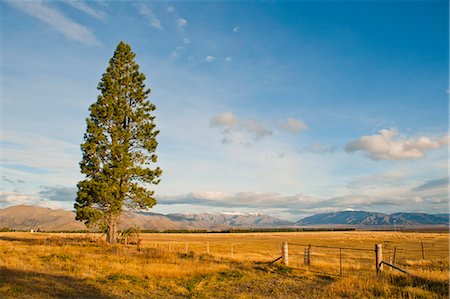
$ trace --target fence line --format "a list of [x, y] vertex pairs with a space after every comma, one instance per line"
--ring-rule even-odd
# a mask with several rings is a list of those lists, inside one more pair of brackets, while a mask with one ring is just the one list
[[[222, 256], [228, 256], [232, 258], [236, 258], [236, 253], [242, 257], [243, 254], [250, 253], [258, 253], [255, 251], [253, 252], [244, 246], [249, 246], [259, 244], [265, 244], [265, 242], [253, 242], [249, 241], [245, 242], [237, 242], [217, 244], [218, 243], [207, 241], [194, 241], [190, 242], [176, 241], [168, 241], [164, 240], [152, 241], [147, 242], [154, 248], [165, 249], [171, 252], [184, 252], [188, 253], [189, 251], [206, 253], [207, 254], [214, 254]], [[273, 252], [276, 252], [276, 248], [274, 245]]]
[[396, 242], [380, 242], [376, 248], [371, 249], [367, 248], [367, 243], [360, 243], [364, 248], [343, 246], [317, 245], [310, 243], [298, 243], [282, 242], [281, 251], [282, 256], [278, 258], [280, 249], [275, 243], [263, 241], [253, 241], [217, 243], [213, 240], [197, 240], [190, 242], [162, 240], [152, 240], [147, 243], [168, 251], [205, 253], [233, 259], [243, 259], [257, 261], [275, 262], [280, 260], [286, 265], [300, 270], [313, 271], [322, 271], [321, 273], [340, 276], [352, 273], [368, 274], [377, 272], [395, 270], [413, 273], [417, 270], [422, 271], [427, 264], [423, 264], [426, 258], [433, 260], [435, 255], [440, 256], [444, 253], [448, 253], [448, 249], [441, 245], [436, 246], [426, 242], [418, 242], [411, 245], [407, 248]]
[[[440, 253], [448, 251], [448, 248], [443, 247], [439, 248], [434, 247], [433, 249], [429, 249], [424, 246], [424, 249], [416, 249], [404, 248], [397, 246], [383, 246], [383, 250], [386, 254], [390, 254], [417, 253]], [[211, 248], [217, 246], [214, 242], [204, 241], [192, 241], [188, 242], [178, 241], [151, 241], [148, 243], [153, 244], [153, 247], [167, 245], [178, 246], [189, 247], [189, 245], [203, 245], [206, 252], [209, 252]], [[374, 252], [374, 249], [352, 247], [334, 246], [306, 244], [286, 242], [290, 245], [300, 246], [304, 247], [321, 248], [358, 251], [367, 252]], [[228, 246], [233, 247], [233, 249], [239, 248], [241, 245], [245, 245], [264, 244], [264, 242], [235, 242], [231, 243], [228, 243]], [[331, 253], [327, 253], [327, 256], [335, 256]], [[339, 257], [339, 252], [334, 255]], [[301, 253], [291, 253], [294, 254], [303, 254]], [[312, 255], [316, 255], [314, 252]]]
[[[323, 264], [320, 259], [325, 259], [324, 262], [330, 264], [337, 263], [338, 267], [339, 275], [342, 276], [344, 271], [344, 259], [348, 260], [351, 259], [354, 263], [350, 263], [348, 268], [352, 269], [356, 261], [365, 262], [367, 270], [373, 267], [368, 264], [374, 263], [375, 269], [377, 274], [381, 272], [383, 268], [383, 248], [382, 244], [375, 244], [374, 249], [361, 248], [337, 246], [318, 245], [283, 242], [281, 246], [281, 255], [282, 261], [285, 265], [289, 266], [289, 256], [288, 245], [304, 247], [303, 256], [303, 265], [308, 267], [308, 270], [311, 270], [311, 264]], [[376, 254], [372, 258], [356, 256], [348, 257], [344, 257], [344, 251], [355, 251], [362, 252], [366, 254]], [[335, 252], [322, 252], [318, 254], [313, 248], [317, 248], [317, 250], [324, 249], [331, 249]], [[291, 256], [295, 259], [296, 255], [299, 259], [302, 254], [301, 252], [296, 253], [293, 249]], [[296, 265], [301, 265], [298, 261]]]
[[288, 244], [300, 246], [304, 246], [306, 247], [310, 246], [311, 247], [324, 248], [339, 249], [350, 250], [365, 251], [370, 252], [374, 252], [374, 250], [373, 249], [359, 248], [346, 247], [334, 246], [316, 245], [310, 244], [304, 244], [294, 243], [288, 242]]

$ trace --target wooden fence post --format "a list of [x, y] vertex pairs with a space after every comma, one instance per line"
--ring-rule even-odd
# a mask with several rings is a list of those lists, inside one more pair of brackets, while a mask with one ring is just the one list
[[186, 254], [188, 254], [188, 243], [186, 241]]
[[393, 265], [395, 265], [396, 255], [396, 247], [394, 247], [393, 257], [392, 264]]
[[311, 264], [311, 262], [312, 248], [311, 244], [309, 244], [308, 249], [308, 266], [312, 265]]
[[288, 266], [289, 263], [288, 258], [288, 243], [286, 242], [282, 242], [281, 247], [281, 253], [282, 261], [284, 265]]
[[375, 253], [376, 271], [378, 275], [382, 270], [383, 266], [381, 263], [383, 259], [382, 252], [382, 244], [375, 244]]
[[311, 259], [310, 260], [311, 252], [311, 245], [308, 245], [310, 246], [304, 248], [304, 265], [308, 265], [309, 267], [310, 263]]
[[305, 247], [304, 250], [304, 265], [308, 265], [309, 255], [308, 247]]
[[421, 248], [422, 256], [422, 260], [424, 260], [424, 245], [422, 240], [421, 243]]
[[284, 242], [281, 242], [280, 248], [281, 258], [281, 262], [284, 263], [284, 250], [283, 246]]
[[[392, 263], [393, 259], [391, 255], [389, 258], [389, 264], [394, 265]], [[390, 267], [388, 268], [389, 272], [392, 270], [392, 267]]]
[[209, 242], [206, 242], [206, 248], [207, 254], [210, 254], [209, 246]]

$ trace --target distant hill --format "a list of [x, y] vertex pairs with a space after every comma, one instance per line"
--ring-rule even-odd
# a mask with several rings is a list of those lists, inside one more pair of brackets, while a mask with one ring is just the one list
[[250, 213], [252, 214], [244, 213], [202, 213], [200, 214], [169, 214], [166, 216], [175, 221], [185, 222], [189, 222], [193, 221], [202, 223], [215, 224], [220, 224], [229, 226], [234, 227], [277, 227], [284, 226], [293, 225], [293, 222], [286, 221], [281, 219], [266, 215], [257, 213]]
[[449, 225], [449, 214], [435, 214], [437, 215], [422, 213], [401, 213], [387, 214], [374, 212], [358, 211], [342, 211], [340, 212], [318, 214], [304, 218], [295, 223], [297, 225], [307, 226], [316, 225], [359, 225], [376, 226], [391, 225], [389, 226], [398, 225], [406, 226], [415, 225]]
[[[147, 212], [133, 213], [127, 212], [122, 215], [119, 226], [121, 228], [136, 226], [142, 229], [162, 231], [169, 230], [223, 230], [233, 228], [277, 228], [281, 227], [341, 225], [348, 226], [391, 226], [395, 225], [404, 226], [431, 225], [449, 225], [449, 214], [401, 213], [389, 214], [360, 211], [344, 211], [342, 212], [319, 214], [304, 218], [295, 223], [270, 216], [256, 213], [211, 213], [189, 214], [162, 214]], [[76, 231], [87, 229], [83, 223], [75, 220], [75, 215], [74, 211], [58, 210], [26, 205], [19, 205], [0, 209], [0, 228], [6, 227], [11, 229], [22, 230], [38, 229], [46, 231]]]
[[[11, 229], [24, 230], [34, 229], [47, 230], [63, 230], [68, 231], [87, 230], [86, 226], [81, 222], [75, 220], [75, 213], [72, 211], [68, 211], [60, 209], [56, 210], [52, 209], [26, 205], [21, 205], [9, 207], [4, 209], [0, 209], [0, 227], [7, 227]], [[156, 214], [149, 216], [133, 213], [125, 213], [121, 218], [119, 227], [124, 228], [133, 226], [137, 226], [143, 229], [152, 230], [187, 229], [192, 229], [192, 227], [187, 227], [182, 224], [173, 221], [161, 214]]]
[[[156, 230], [160, 231], [169, 230], [194, 230], [198, 229], [217, 230], [227, 229], [233, 227], [243, 227], [247, 228], [264, 227], [270, 228], [288, 225], [292, 225], [293, 223], [269, 216], [261, 214], [229, 213], [213, 213], [191, 214], [187, 215], [181, 214], [172, 214], [166, 215], [146, 212], [138, 213], [127, 212], [122, 215], [119, 226], [121, 228], [127, 228], [132, 226], [136, 226], [145, 230]], [[59, 210], [26, 205], [19, 205], [6, 208], [0, 210], [0, 228], [5, 227], [12, 229], [21, 230], [37, 229], [49, 231], [69, 231], [86, 230], [84, 223], [75, 220], [75, 214], [73, 211]]]
[[11, 229], [24, 230], [34, 229], [35, 230], [39, 229], [44, 230], [51, 230], [60, 228], [62, 230], [69, 230], [73, 231], [86, 229], [84, 224], [75, 220], [75, 214], [72, 212], [64, 210], [52, 210], [54, 209], [25, 205], [19, 205], [1, 209], [0, 210], [0, 227], [2, 228], [6, 227]]

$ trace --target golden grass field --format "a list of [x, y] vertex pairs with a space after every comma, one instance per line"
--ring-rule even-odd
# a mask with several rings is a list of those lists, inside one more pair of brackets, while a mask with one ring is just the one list
[[[228, 298], [371, 298], [375, 297], [394, 298], [449, 298], [449, 233], [378, 232], [350, 231], [344, 232], [249, 233], [235, 234], [141, 234], [140, 252], [135, 245], [106, 245], [101, 236], [94, 234], [61, 234], [8, 232], [0, 234], [0, 298]], [[394, 248], [396, 252], [395, 265], [413, 274], [407, 275], [385, 267], [382, 274], [376, 276], [374, 247], [376, 243], [383, 244], [383, 260], [392, 260]], [[289, 243], [289, 267], [284, 266], [278, 261], [273, 264], [269, 262], [280, 256], [280, 244], [284, 241]], [[303, 265], [304, 245], [312, 244], [311, 266]], [[368, 251], [316, 247], [327, 246], [364, 249]], [[422, 259], [422, 243], [424, 248], [424, 259]]]

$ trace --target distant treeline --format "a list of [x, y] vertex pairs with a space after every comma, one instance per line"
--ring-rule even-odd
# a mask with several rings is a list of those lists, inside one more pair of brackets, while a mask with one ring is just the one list
[[141, 230], [142, 233], [247, 233], [258, 232], [262, 233], [267, 232], [267, 233], [278, 232], [307, 232], [330, 231], [354, 231], [354, 228], [229, 228], [231, 229], [217, 230], [166, 230], [162, 231], [150, 230]]
[[[230, 228], [232, 229], [216, 230], [203, 230], [199, 229], [193, 230], [165, 230], [161, 231], [155, 230], [140, 230], [139, 233], [206, 233], [204, 234], [211, 233], [262, 233], [285, 232], [310, 232], [333, 231], [355, 231], [355, 228]], [[101, 231], [83, 230], [72, 231], [62, 230], [41, 230], [39, 229], [33, 232], [60, 233], [105, 233]], [[30, 230], [17, 230], [6, 228], [0, 228], [0, 232], [30, 232]]]
[[[44, 230], [38, 229], [36, 230], [32, 230], [32, 232], [35, 233], [43, 232], [48, 233], [102, 233], [101, 231], [83, 230], [78, 230], [74, 231], [68, 230]], [[29, 229], [24, 230], [22, 229], [11, 229], [7, 227], [2, 227], [4, 228], [0, 228], [0, 232], [30, 232], [31, 230]]]

